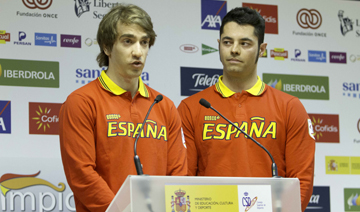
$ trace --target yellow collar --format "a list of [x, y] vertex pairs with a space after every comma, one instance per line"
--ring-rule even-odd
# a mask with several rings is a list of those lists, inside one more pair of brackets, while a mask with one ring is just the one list
[[[117, 85], [107, 76], [105, 71], [102, 71], [100, 76], [98, 78], [99, 81], [104, 89], [105, 89], [116, 95], [120, 95], [126, 92], [128, 92], [127, 91]], [[144, 97], [149, 97], [149, 95], [148, 91], [146, 87], [141, 79], [140, 75], [139, 77], [139, 86], [138, 90], [141, 96], [142, 95]]]
[[[217, 91], [224, 97], [229, 97], [236, 93], [235, 92], [229, 89], [222, 81], [223, 76], [221, 76], [220, 75], [219, 80], [215, 85]], [[260, 95], [264, 92], [265, 88], [265, 83], [261, 81], [261, 80], [259, 76], [257, 76], [257, 81], [255, 85], [246, 91], [251, 94], [255, 96], [259, 96]]]

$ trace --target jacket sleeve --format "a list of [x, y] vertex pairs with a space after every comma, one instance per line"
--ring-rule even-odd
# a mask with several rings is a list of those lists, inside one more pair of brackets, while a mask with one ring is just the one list
[[84, 205], [91, 211], [105, 211], [108, 206], [111, 202], [115, 195], [101, 176], [100, 177], [96, 170], [96, 151], [95, 140], [96, 134], [95, 129], [96, 119], [93, 105], [87, 101], [82, 96], [71, 94], [62, 106], [60, 113], [60, 142], [61, 154], [65, 173], [68, 183], [72, 190], [76, 199]]
[[311, 122], [305, 109], [297, 97], [288, 102], [286, 118], [287, 116], [287, 136], [285, 157], [286, 165], [286, 177], [294, 178], [298, 178], [300, 181], [301, 199], [301, 203], [302, 211], [305, 211], [311, 197], [313, 189], [314, 167], [315, 143], [314, 136], [310, 133], [313, 133]]
[[189, 177], [190, 176], [196, 176], [198, 171], [198, 156], [195, 142], [195, 138], [194, 125], [192, 117], [191, 112], [187, 104], [182, 101], [178, 107], [178, 109], [180, 116], [182, 124], [182, 127], [185, 138], [187, 149], [188, 172]]
[[167, 175], [171, 175], [186, 176], [187, 174], [187, 163], [186, 144], [183, 135], [181, 127], [181, 122], [180, 117], [176, 108], [173, 103], [170, 109], [169, 126], [169, 136], [167, 146], [168, 144], [168, 156]]

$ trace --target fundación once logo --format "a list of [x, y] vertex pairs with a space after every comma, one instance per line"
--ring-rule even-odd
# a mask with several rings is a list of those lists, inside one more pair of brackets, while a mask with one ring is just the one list
[[315, 141], [317, 142], [326, 143], [340, 143], [339, 116], [340, 115], [330, 114], [308, 114], [313, 125]]
[[274, 34], [278, 34], [278, 9], [277, 5], [258, 4], [250, 3], [242, 3], [243, 8], [244, 7], [248, 7], [252, 9], [254, 9], [259, 12], [262, 17], [263, 15], [263, 17], [265, 21], [265, 33]]
[[227, 1], [204, 0], [201, 0], [201, 29], [218, 30], [220, 29], [221, 22], [227, 12]]
[[330, 63], [337, 63], [346, 64], [347, 62], [347, 57], [346, 52], [329, 52], [329, 57]]
[[36, 174], [19, 174], [9, 173], [3, 174], [0, 178], [0, 203], [2, 211], [12, 211], [35, 211], [35, 209], [40, 212], [47, 211], [51, 212], [60, 211], [68, 212], [69, 211], [75, 211], [75, 206], [72, 192], [66, 191], [66, 183], [60, 182], [55, 185], [44, 179], [36, 177], [40, 174], [39, 170]]
[[263, 81], [272, 87], [294, 96], [298, 97], [300, 99], [328, 100], [329, 100], [329, 77], [317, 76], [293, 75], [274, 74], [270, 74], [264, 73], [263, 76]]
[[39, 134], [58, 135], [59, 133], [59, 114], [62, 104], [58, 103], [39, 103], [29, 102], [29, 134]]
[[11, 101], [1, 101], [0, 99], [0, 134], [10, 134], [11, 132]]
[[308, 61], [311, 62], [319, 62], [326, 63], [326, 51], [319, 51], [309, 50], [308, 53]]
[[4, 30], [0, 30], [0, 44], [6, 44], [6, 42], [10, 42], [10, 33], [6, 33], [6, 31]]
[[32, 9], [38, 9], [43, 10], [47, 9], [51, 6], [52, 2], [52, 0], [22, 0], [23, 3], [27, 8]]
[[43, 87], [55, 88], [59, 88], [59, 62], [47, 61], [40, 61], [20, 60], [4, 59], [0, 59], [0, 85], [15, 86]]
[[44, 33], [35, 33], [35, 45], [44, 46], [49, 46], [56, 47], [57, 45], [57, 36], [56, 34]]
[[305, 29], [309, 29], [307, 28], [313, 29], [317, 29], [321, 26], [322, 22], [322, 17], [318, 10], [312, 9], [308, 10], [308, 9], [303, 8], [299, 10], [296, 17], [298, 25], [302, 28]]
[[343, 96], [352, 97], [352, 98], [356, 98], [360, 99], [360, 83], [354, 82], [344, 82], [343, 85]]
[[81, 36], [77, 35], [71, 35], [61, 34], [60, 37], [61, 43], [61, 47], [68, 47], [77, 48], [81, 48]]
[[222, 75], [223, 70], [221, 69], [210, 69], [202, 68], [186, 67], [182, 67], [180, 68], [181, 80], [181, 96], [190, 96], [211, 86], [218, 82], [219, 77]]
[[328, 186], [314, 186], [313, 188], [313, 192], [308, 205], [307, 206], [305, 212], [329, 212], [330, 210], [330, 187]]

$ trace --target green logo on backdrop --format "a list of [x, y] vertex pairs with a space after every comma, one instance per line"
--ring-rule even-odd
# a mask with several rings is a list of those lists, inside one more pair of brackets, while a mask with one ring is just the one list
[[17, 86], [42, 87], [59, 88], [59, 62], [45, 61], [16, 60], [8, 59], [0, 59], [0, 85]]
[[212, 47], [208, 46], [204, 44], [202, 44], [202, 55], [203, 55], [211, 53], [218, 51], [218, 50]]
[[344, 191], [344, 202], [345, 212], [352, 211], [360, 211], [360, 189], [350, 188], [345, 188]]
[[273, 74], [269, 74], [263, 73], [263, 81], [272, 87], [294, 96], [298, 97], [300, 99], [310, 99], [325, 100], [329, 100], [329, 81], [328, 77], [316, 76], [292, 75]]

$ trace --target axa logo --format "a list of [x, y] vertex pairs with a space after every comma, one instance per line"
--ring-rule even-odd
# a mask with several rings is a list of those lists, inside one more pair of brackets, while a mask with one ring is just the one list
[[10, 33], [6, 33], [6, 31], [4, 30], [0, 30], [0, 44], [6, 44], [6, 42], [10, 42]]
[[302, 28], [305, 29], [311, 28], [309, 29], [317, 29], [321, 26], [322, 22], [322, 17], [319, 11], [314, 9], [307, 9], [303, 8], [299, 10], [296, 17], [298, 25]]
[[75, 13], [77, 17], [80, 17], [83, 13], [91, 11], [90, 10], [90, 4], [92, 3], [88, 1], [90, 0], [75, 0]]
[[39, 134], [58, 135], [59, 133], [59, 115], [60, 109], [62, 104], [58, 103], [34, 103], [30, 102], [29, 105], [29, 134]]
[[278, 34], [278, 10], [277, 5], [256, 4], [253, 3], [242, 3], [243, 7], [248, 7], [255, 10], [259, 12], [262, 17], [264, 18], [265, 22], [265, 33], [274, 34]]
[[[11, 132], [11, 101], [0, 101], [0, 135], [1, 133], [6, 134], [10, 134]], [[1, 71], [0, 74], [1, 76]]]
[[37, 9], [44, 10], [49, 8], [52, 4], [53, 0], [22, 0], [23, 3], [27, 8], [32, 9]]
[[[1, 207], [2, 211], [34, 211], [38, 211], [42, 212], [47, 211], [75, 211], [73, 199], [73, 194], [70, 192], [64, 197], [66, 187], [63, 182], [59, 182], [57, 186], [46, 180], [41, 178], [36, 177], [40, 174], [40, 170], [39, 172], [32, 174], [24, 175], [26, 174], [19, 174], [7, 173], [2, 175], [0, 179], [0, 199]], [[46, 187], [50, 188], [51, 190], [47, 189], [46, 192], [35, 192], [38, 190], [37, 187], [41, 188]], [[15, 202], [19, 202], [19, 204], [15, 204]]]
[[227, 11], [227, 2], [225, 1], [204, 0], [203, 0], [201, 0], [201, 29], [219, 30], [221, 25], [221, 22], [224, 16], [226, 15]]

